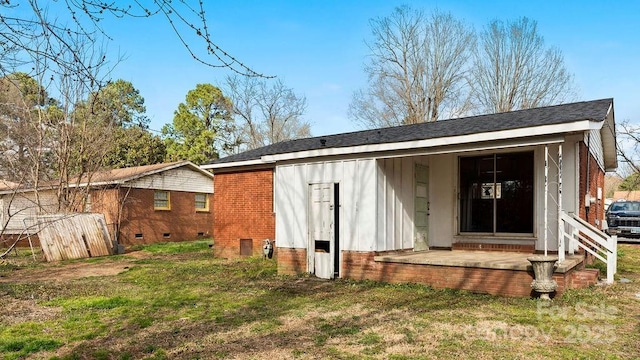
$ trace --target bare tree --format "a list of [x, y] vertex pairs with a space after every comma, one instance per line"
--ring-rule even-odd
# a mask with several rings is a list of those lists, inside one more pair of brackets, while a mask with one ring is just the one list
[[[101, 167], [103, 158], [111, 143], [111, 122], [105, 120], [103, 114], [94, 113], [81, 105], [98, 86], [94, 79], [98, 79], [104, 56], [92, 43], [73, 42], [73, 51], [67, 51], [63, 47], [58, 55], [60, 63], [66, 64], [67, 68], [61, 67], [55, 62], [49, 62], [47, 57], [37, 57], [38, 53], [31, 53], [36, 57], [29, 59], [34, 69], [34, 77], [20, 72], [2, 78], [3, 87], [2, 97], [6, 101], [0, 108], [0, 118], [7, 131], [3, 144], [2, 161], [0, 165], [0, 173], [5, 174], [8, 179], [21, 185], [35, 189], [35, 203], [40, 205], [39, 190], [43, 185], [57, 189], [57, 211], [66, 211], [77, 208], [84, 201], [84, 190], [76, 186], [81, 182], [85, 182]], [[87, 75], [85, 70], [90, 68], [92, 73]], [[48, 94], [56, 94], [55, 99]]]
[[276, 80], [270, 84], [265, 80], [260, 80], [253, 78], [234, 76], [228, 76], [223, 86], [233, 105], [233, 112], [238, 130], [236, 135], [239, 139], [240, 146], [235, 151], [251, 149], [287, 140], [311, 136], [310, 124], [302, 119], [306, 108], [306, 98], [294, 93], [293, 89], [289, 88], [280, 80]]
[[[209, 30], [203, 1], [195, 1], [195, 6], [185, 0], [110, 1], [90, 0], [63, 0], [55, 3], [45, 0], [0, 0], [0, 70], [6, 73], [13, 72], [16, 67], [29, 63], [27, 58], [40, 57], [62, 69], [80, 71], [86, 78], [92, 78], [94, 64], [82, 64], [80, 56], [65, 58], [58, 55], [74, 50], [75, 43], [99, 43], [108, 38], [108, 32], [101, 25], [101, 21], [107, 17], [124, 18], [141, 18], [160, 17], [166, 19], [168, 25], [174, 32], [177, 38], [195, 61], [214, 68], [227, 68], [239, 74], [250, 76], [265, 76], [255, 71], [227, 52], [215, 43]], [[187, 41], [193, 34], [201, 41], [200, 46]], [[50, 15], [50, 6], [58, 13]]]
[[617, 172], [620, 177], [624, 179], [620, 187], [621, 190], [635, 190], [640, 189], [640, 126], [635, 125], [628, 120], [616, 124], [616, 134], [618, 157], [620, 165]]
[[[58, 2], [24, 0], [0, 2], [0, 139], [0, 176], [12, 183], [7, 208], [3, 209], [3, 223], [19, 214], [39, 215], [54, 212], [68, 212], [83, 210], [88, 194], [93, 177], [102, 166], [105, 154], [111, 149], [113, 129], [118, 123], [105, 118], [105, 112], [94, 106], [91, 95], [100, 92], [102, 85], [107, 84], [108, 64], [104, 49], [100, 46], [106, 35], [98, 25], [103, 15], [136, 16], [135, 9], [141, 10], [143, 17], [159, 15], [165, 16], [179, 38], [181, 33], [175, 20], [188, 28], [195, 26], [184, 15], [184, 10], [204, 22], [204, 12], [195, 10], [183, 1], [175, 2], [182, 10], [177, 9], [172, 1], [153, 1], [147, 6], [138, 2], [127, 5], [79, 0], [66, 0]], [[246, 75], [260, 76], [229, 56], [212, 43], [206, 29], [200, 29], [198, 35], [206, 41], [208, 54], [221, 63], [206, 63], [203, 57], [193, 54], [196, 59], [210, 66], [222, 66]], [[68, 18], [62, 20], [48, 13], [47, 6], [66, 6]], [[11, 204], [19, 197], [22, 205], [14, 210]], [[4, 225], [0, 230], [0, 238], [5, 233]], [[188, 50], [192, 51], [191, 45], [184, 43]]]
[[448, 13], [436, 11], [427, 16], [421, 11], [405, 6], [395, 9], [391, 16], [370, 20], [373, 41], [367, 44], [371, 52], [369, 61], [365, 68], [369, 81], [369, 87], [365, 90], [360, 90], [355, 93], [349, 109], [349, 116], [355, 121], [368, 128], [432, 121], [461, 114], [468, 110], [468, 100], [465, 94], [465, 76], [475, 38], [473, 30], [468, 26]]
[[469, 80], [472, 97], [478, 112], [502, 112], [561, 103], [574, 97], [573, 77], [566, 69], [561, 51], [554, 47], [546, 47], [542, 36], [538, 34], [536, 21], [523, 17], [515, 21], [506, 21], [494, 20], [480, 34], [478, 46], [474, 52], [474, 62]]

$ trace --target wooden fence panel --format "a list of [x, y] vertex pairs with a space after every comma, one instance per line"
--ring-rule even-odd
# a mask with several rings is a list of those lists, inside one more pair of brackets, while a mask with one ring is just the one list
[[101, 256], [112, 255], [112, 246], [108, 231], [107, 232], [106, 222], [103, 214], [55, 214], [57, 215], [38, 216], [39, 234], [40, 243], [47, 261], [54, 261]]

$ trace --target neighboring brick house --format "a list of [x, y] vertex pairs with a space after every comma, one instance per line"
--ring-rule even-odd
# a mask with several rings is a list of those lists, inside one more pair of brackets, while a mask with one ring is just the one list
[[[77, 187], [85, 188], [83, 206], [77, 211], [100, 213], [104, 214], [113, 240], [126, 247], [134, 245], [160, 242], [192, 240], [211, 237], [212, 221], [210, 198], [213, 191], [213, 175], [188, 161], [176, 162], [109, 170], [92, 174], [91, 182], [81, 181]], [[35, 201], [34, 190], [14, 190], [6, 188], [0, 190], [0, 213], [5, 236], [21, 234], [25, 227], [25, 221], [40, 214], [56, 212], [57, 202], [54, 189], [43, 189], [39, 191], [39, 202]], [[36, 234], [37, 230], [34, 226], [29, 232]]]
[[[250, 238], [254, 255], [263, 238], [276, 238], [278, 271], [284, 274], [309, 273], [328, 278], [336, 277], [392, 281], [404, 279], [418, 279], [433, 286], [466, 288], [467, 284], [448, 283], [433, 273], [415, 277], [402, 275], [411, 265], [385, 264], [381, 255], [439, 249], [493, 250], [517, 253], [560, 252], [562, 256], [575, 252], [577, 244], [567, 240], [563, 227], [567, 217], [579, 217], [600, 228], [604, 216], [604, 173], [617, 167], [613, 99], [603, 99], [524, 110], [287, 141], [212, 161], [201, 167], [214, 173], [216, 186], [214, 197], [216, 246], [221, 245], [217, 254], [226, 257], [242, 255], [242, 247]], [[530, 290], [528, 283], [509, 293], [504, 283], [490, 288], [474, 287], [474, 291], [514, 295]], [[567, 275], [560, 281], [569, 287], [581, 277]], [[437, 271], [454, 274], [453, 268], [440, 267]], [[507, 281], [510, 275], [495, 275]]]

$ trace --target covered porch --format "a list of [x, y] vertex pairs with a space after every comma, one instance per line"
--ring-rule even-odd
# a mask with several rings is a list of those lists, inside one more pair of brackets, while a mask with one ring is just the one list
[[[489, 187], [488, 196], [482, 194], [473, 199], [465, 200], [462, 169], [463, 154], [453, 154], [454, 161], [446, 161], [453, 169], [453, 176], [443, 178], [442, 163], [432, 154], [427, 157], [416, 157], [414, 163], [429, 166], [426, 184], [432, 189], [426, 199], [404, 197], [415, 202], [407, 207], [416, 209], [414, 215], [415, 234], [420, 234], [418, 225], [426, 225], [424, 235], [415, 237], [415, 241], [405, 248], [385, 249], [370, 256], [349, 252], [344, 255], [343, 276], [391, 282], [410, 282], [426, 284], [438, 288], [462, 289], [480, 293], [511, 296], [536, 296], [531, 287], [535, 276], [528, 258], [535, 254], [558, 256], [553, 278], [558, 285], [554, 296], [562, 294], [566, 289], [587, 287], [597, 283], [600, 275], [599, 270], [585, 268], [595, 257], [607, 264], [606, 281], [611, 284], [616, 270], [616, 238], [608, 236], [599, 229], [580, 218], [575, 212], [581, 207], [579, 156], [580, 152], [578, 141], [574, 138], [569, 145], [569, 162], [563, 165], [563, 157], [567, 152], [565, 141], [545, 143], [532, 147], [517, 147], [525, 150], [514, 154], [532, 154], [529, 160], [535, 169], [526, 175], [530, 178], [498, 179], [498, 173], [509, 174], [509, 169], [496, 167], [493, 179], [477, 181], [472, 186], [480, 188]], [[512, 206], [501, 213], [496, 212], [501, 201], [506, 201], [509, 182], [522, 187], [529, 186], [532, 190], [525, 194], [529, 199], [513, 196]], [[503, 223], [513, 222], [514, 212], [522, 210], [527, 205], [530, 209], [523, 224], [528, 224], [524, 231], [498, 232]], [[475, 219], [492, 209], [484, 204], [493, 202], [493, 222], [489, 221], [489, 232], [465, 231], [465, 217], [470, 225], [466, 228], [475, 230]], [[387, 170], [398, 166], [389, 166], [388, 159], [380, 169], [392, 185], [397, 175]], [[427, 222], [420, 222], [420, 209], [425, 210]], [[495, 157], [507, 158], [512, 154], [499, 151]], [[587, 196], [585, 200], [588, 207], [596, 198]], [[527, 166], [524, 161], [515, 161], [518, 167]], [[456, 200], [447, 202], [453, 192]], [[417, 179], [416, 194], [421, 190]], [[433, 208], [446, 210], [434, 213]], [[427, 246], [419, 245], [424, 238]], [[563, 184], [568, 175], [570, 182]], [[468, 203], [472, 210], [465, 210]], [[484, 160], [484, 154], [476, 159]]]

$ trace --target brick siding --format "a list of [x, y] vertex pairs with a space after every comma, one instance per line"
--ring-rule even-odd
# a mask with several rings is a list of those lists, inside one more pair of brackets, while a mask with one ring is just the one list
[[307, 253], [306, 249], [279, 248], [278, 251], [278, 255], [277, 259], [278, 263], [278, 275], [294, 275], [303, 273], [307, 272]]
[[[594, 157], [588, 150], [584, 142], [581, 141], [579, 154], [580, 168], [579, 193], [579, 216], [600, 229], [602, 224], [596, 225], [596, 218], [601, 222], [604, 218], [604, 181], [605, 173], [598, 165]], [[593, 198], [597, 197], [597, 188], [601, 188], [603, 192], [602, 198], [591, 204], [588, 215], [585, 208], [585, 194], [588, 192]], [[587, 192], [587, 161], [589, 168], [589, 188]]]
[[[0, 249], [6, 250], [9, 246], [10, 247], [19, 237], [20, 239], [16, 245], [16, 247], [29, 247], [29, 239], [26, 234], [21, 236], [17, 234], [4, 234], [0, 236]], [[37, 234], [32, 234], [34, 235], [30, 235], [32, 245], [36, 252], [39, 249], [35, 249], [40, 247], [39, 239]]]
[[[394, 283], [418, 283], [428, 285], [438, 289], [450, 288], [510, 297], [528, 297], [534, 295], [530, 286], [535, 276], [532, 271], [526, 271], [464, 267], [378, 262], [374, 260], [375, 252], [366, 252], [344, 251], [343, 256], [343, 270], [342, 277], [357, 280], [369, 280]], [[586, 287], [595, 284], [598, 274], [597, 270], [590, 269], [582, 270], [573, 269], [565, 273], [554, 273], [554, 279], [558, 284], [556, 296], [560, 295], [568, 288]]]
[[92, 192], [92, 211], [104, 214], [112, 236], [118, 229], [118, 204], [124, 199], [123, 211], [120, 215], [119, 236], [119, 243], [127, 247], [134, 245], [164, 242], [188, 241], [211, 237], [211, 224], [212, 216], [210, 211], [195, 211], [195, 194], [191, 192], [170, 191], [170, 210], [154, 210], [154, 189], [138, 189], [112, 188], [114, 189], [98, 190]]
[[[580, 170], [579, 191], [579, 217], [586, 220], [589, 223], [598, 228], [602, 228], [602, 222], [605, 216], [604, 203], [604, 183], [605, 173], [598, 165], [596, 160], [588, 150], [585, 143], [581, 141], [579, 151]], [[585, 206], [585, 196], [588, 192], [597, 201], [590, 205], [588, 215]], [[595, 261], [595, 257], [587, 252], [586, 255], [586, 263], [591, 264]], [[602, 188], [603, 194], [601, 199], [597, 200], [597, 191], [598, 187]], [[589, 167], [588, 175], [589, 188], [587, 192], [587, 163]], [[578, 253], [585, 253], [584, 249], [578, 249]], [[600, 224], [595, 224], [597, 219]]]
[[275, 240], [275, 216], [273, 212], [273, 169], [248, 171], [228, 173], [218, 173], [214, 175], [213, 217], [214, 229], [214, 257], [231, 258], [240, 256], [240, 239], [251, 239], [252, 255], [262, 255], [263, 240], [268, 239]]

